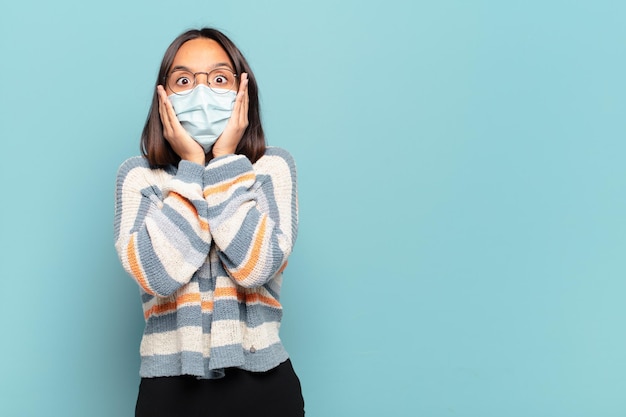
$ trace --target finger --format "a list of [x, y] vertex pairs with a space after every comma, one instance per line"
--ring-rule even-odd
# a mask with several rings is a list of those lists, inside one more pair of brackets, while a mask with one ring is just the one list
[[238, 93], [240, 93], [244, 91], [247, 87], [249, 79], [249, 78], [248, 74], [244, 72], [244, 73], [241, 74], [241, 82], [239, 86]]
[[237, 102], [238, 106], [236, 114], [240, 125], [246, 125], [247, 121], [249, 102], [248, 89], [249, 79], [247, 73], [242, 73], [242, 81], [238, 93], [237, 98]]
[[169, 124], [171, 125], [172, 121], [172, 115], [176, 116], [173, 113], [173, 108], [171, 103], [165, 92], [165, 91], [161, 86], [160, 91], [160, 96], [163, 108], [164, 115], [166, 118]]
[[238, 123], [240, 118], [240, 114], [242, 103], [242, 97], [243, 99], [242, 92], [244, 87], [245, 81], [245, 72], [242, 76], [241, 80], [235, 99], [231, 113], [230, 121], [234, 123]]
[[159, 113], [160, 117], [163, 127], [163, 133], [165, 138], [167, 139], [171, 137], [171, 124], [168, 110], [167, 109], [167, 97], [164, 90], [162, 86], [158, 85], [157, 89], [159, 108]]
[[244, 94], [243, 103], [242, 115], [244, 118], [246, 126], [248, 121], [249, 102], [249, 98], [248, 89], [249, 81], [247, 73], [246, 75], [246, 82]]
[[162, 86], [158, 86], [161, 88], [159, 93], [161, 98], [163, 112], [162, 116], [162, 120], [164, 127], [164, 132], [166, 129], [168, 137], [165, 137], [169, 140], [173, 138], [179, 131], [179, 135], [183, 129], [176, 115], [176, 113], [171, 102]]
[[168, 118], [166, 108], [166, 103], [167, 99], [164, 91], [162, 87], [163, 86], [157, 86], [157, 91], [159, 108], [159, 112], [162, 120], [164, 123]]

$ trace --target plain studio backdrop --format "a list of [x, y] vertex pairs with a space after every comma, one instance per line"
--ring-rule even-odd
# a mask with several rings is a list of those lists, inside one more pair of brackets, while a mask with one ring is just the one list
[[138, 287], [121, 268], [113, 246], [113, 198], [116, 170], [123, 160], [139, 153], [139, 135], [145, 121], [160, 60], [168, 44], [182, 31], [207, 25], [223, 30], [245, 53], [258, 79], [268, 144], [287, 148], [298, 165], [301, 221], [298, 240], [285, 275], [283, 339], [302, 381], [308, 416], [618, 417], [626, 415], [626, 163], [626, 26], [624, 1], [408, 1], [251, 1], [22, 1], [0, 5], [0, 120], [2, 193], [0, 285], [0, 416], [131, 417], [138, 388], [139, 346], [143, 323]]

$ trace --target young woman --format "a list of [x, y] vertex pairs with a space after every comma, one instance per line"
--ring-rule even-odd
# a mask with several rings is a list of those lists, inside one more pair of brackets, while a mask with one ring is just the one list
[[304, 416], [304, 405], [299, 381], [279, 337], [282, 312], [279, 299], [283, 272], [295, 241], [298, 221], [295, 164], [289, 153], [279, 148], [266, 147], [260, 116], [257, 85], [248, 63], [234, 44], [215, 28], [187, 31], [175, 39], [166, 51], [161, 64], [151, 108], [141, 138], [142, 157], [131, 158], [122, 164], [117, 175], [115, 217], [115, 245], [123, 266], [139, 285], [146, 324], [140, 348], [141, 362], [141, 380], [135, 416], [256, 416]]

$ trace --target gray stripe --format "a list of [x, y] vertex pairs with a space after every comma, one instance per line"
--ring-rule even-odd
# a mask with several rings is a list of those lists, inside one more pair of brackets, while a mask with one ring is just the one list
[[[198, 305], [192, 305], [188, 306], [178, 306], [176, 311], [162, 315], [150, 317], [146, 325], [144, 333], [146, 334], [161, 333], [177, 330], [179, 328], [189, 326], [199, 326], [200, 324], [198, 318], [201, 313], [201, 307]], [[209, 329], [203, 329], [203, 331], [208, 332], [211, 330]]]
[[184, 351], [180, 353], [165, 355], [141, 356], [140, 377], [147, 377], [170, 376], [185, 375], [192, 375], [202, 377], [205, 375], [205, 360], [200, 352], [194, 352]]
[[281, 343], [277, 343], [263, 349], [255, 349], [254, 353], [243, 350], [240, 345], [230, 345], [211, 349], [210, 369], [228, 368], [234, 366], [242, 368], [246, 370], [257, 372], [263, 372], [272, 369], [288, 359], [288, 354]]
[[244, 322], [248, 328], [254, 328], [265, 323], [272, 322], [280, 322], [283, 313], [281, 308], [276, 308], [261, 304], [254, 304], [246, 306], [246, 303], [240, 303], [234, 300], [218, 300], [214, 302], [213, 321], [228, 320], [233, 320], [233, 311], [238, 310], [238, 318]]

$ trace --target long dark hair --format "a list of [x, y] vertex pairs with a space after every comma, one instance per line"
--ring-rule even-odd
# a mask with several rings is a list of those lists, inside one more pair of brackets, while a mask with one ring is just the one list
[[248, 86], [249, 103], [248, 116], [248, 125], [236, 149], [236, 153], [245, 155], [254, 164], [265, 152], [266, 148], [264, 132], [262, 128], [258, 95], [258, 87], [253, 73], [248, 63], [240, 51], [228, 37], [216, 29], [210, 28], [188, 30], [178, 36], [168, 47], [162, 60], [149, 113], [141, 137], [141, 152], [147, 159], [152, 167], [163, 167], [170, 164], [175, 165], [180, 161], [180, 157], [175, 153], [163, 135], [163, 127], [160, 119], [158, 107], [158, 97], [156, 91], [157, 84], [163, 85], [172, 64], [175, 56], [182, 44], [192, 39], [205, 38], [214, 40], [224, 49], [234, 66], [235, 72], [239, 75], [244, 72], [248, 74], [249, 81]]

